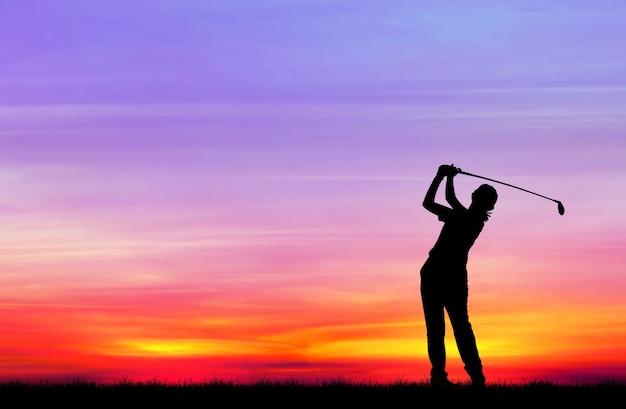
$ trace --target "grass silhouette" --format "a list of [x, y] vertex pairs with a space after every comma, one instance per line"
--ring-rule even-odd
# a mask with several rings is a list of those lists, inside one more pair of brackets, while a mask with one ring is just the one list
[[19, 402], [20, 407], [60, 405], [74, 407], [104, 406], [121, 407], [153, 406], [164, 407], [257, 407], [261, 405], [271, 407], [319, 407], [325, 409], [331, 407], [420, 407], [464, 405], [483, 407], [544, 407], [587, 406], [624, 407], [626, 403], [626, 382], [608, 381], [590, 384], [557, 384], [541, 380], [532, 381], [522, 384], [508, 384], [504, 383], [488, 384], [486, 390], [478, 390], [463, 384], [451, 389], [441, 390], [431, 388], [427, 383], [411, 382], [402, 380], [386, 383], [363, 382], [357, 383], [338, 378], [330, 381], [302, 382], [295, 379], [280, 381], [261, 379], [247, 384], [217, 379], [209, 381], [169, 383], [155, 379], [145, 382], [137, 382], [126, 380], [108, 383], [79, 379], [62, 382], [30, 382], [15, 380], [0, 383], [0, 394], [5, 402]]

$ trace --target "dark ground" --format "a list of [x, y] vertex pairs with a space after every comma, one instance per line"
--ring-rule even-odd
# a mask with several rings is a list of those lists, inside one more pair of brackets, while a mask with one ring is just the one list
[[208, 408], [259, 407], [279, 408], [320, 407], [324, 409], [338, 407], [353, 408], [357, 406], [391, 408], [395, 407], [420, 408], [463, 406], [483, 408], [529, 407], [534, 408], [563, 407], [626, 407], [626, 383], [610, 381], [594, 384], [559, 385], [543, 381], [530, 382], [526, 384], [489, 384], [485, 390], [476, 390], [467, 385], [438, 391], [423, 383], [401, 382], [387, 384], [365, 383], [354, 383], [339, 381], [308, 384], [293, 381], [279, 382], [267, 381], [245, 384], [222, 381], [168, 384], [157, 382], [133, 382], [125, 381], [109, 384], [80, 380], [61, 383], [30, 383], [15, 381], [0, 383], [0, 396], [4, 402], [1, 407], [108, 407], [169, 407], [182, 408], [189, 407]]

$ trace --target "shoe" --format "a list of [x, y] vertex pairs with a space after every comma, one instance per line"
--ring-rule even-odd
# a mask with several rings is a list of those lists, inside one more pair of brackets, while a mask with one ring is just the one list
[[486, 381], [484, 376], [480, 377], [472, 378], [471, 383], [472, 390], [473, 389], [478, 390], [482, 390], [486, 389]]
[[431, 387], [439, 389], [446, 389], [458, 387], [461, 385], [452, 382], [446, 378], [442, 379], [432, 378], [431, 377], [430, 382]]

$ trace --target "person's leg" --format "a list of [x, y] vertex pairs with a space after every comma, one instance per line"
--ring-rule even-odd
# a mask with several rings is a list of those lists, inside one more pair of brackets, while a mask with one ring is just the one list
[[446, 307], [454, 333], [460, 356], [465, 365], [465, 369], [472, 381], [473, 385], [480, 386], [484, 385], [485, 381], [482, 364], [477, 348], [475, 336], [470, 322], [469, 321], [467, 299], [467, 291], [463, 293], [458, 293], [450, 300], [446, 303]]
[[432, 366], [431, 373], [431, 384], [439, 384], [448, 382], [447, 377], [448, 375], [445, 370], [446, 362], [446, 356], [444, 340], [445, 333], [444, 306], [438, 290], [437, 286], [427, 280], [422, 279], [421, 290], [423, 308], [424, 312], [427, 336], [428, 354], [430, 362]]

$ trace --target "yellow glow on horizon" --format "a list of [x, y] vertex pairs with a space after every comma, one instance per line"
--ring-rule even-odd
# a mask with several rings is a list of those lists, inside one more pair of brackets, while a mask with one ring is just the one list
[[325, 342], [308, 348], [307, 353], [316, 358], [352, 358], [356, 357], [379, 358], [418, 358], [426, 356], [426, 341], [412, 338], [406, 338], [402, 339], [379, 339], [345, 340]]
[[221, 355], [242, 355], [253, 354], [259, 352], [250, 342], [222, 340], [171, 339], [130, 339], [116, 342], [109, 347], [105, 353], [108, 355], [125, 356], [147, 356], [170, 357], [185, 357]]

